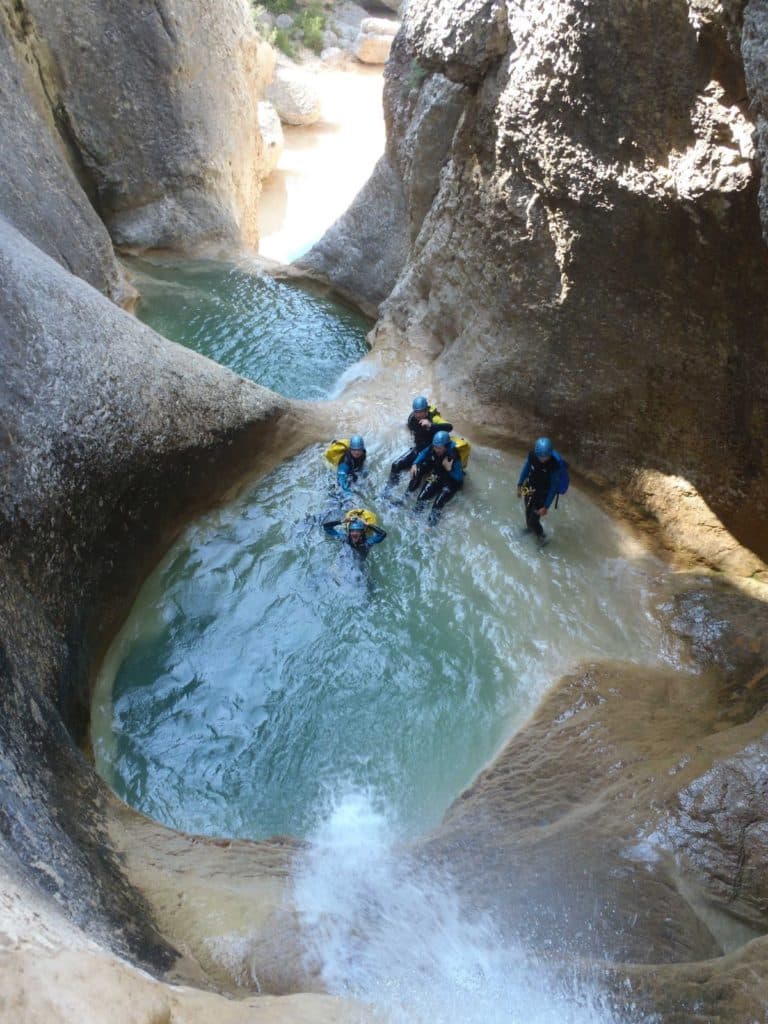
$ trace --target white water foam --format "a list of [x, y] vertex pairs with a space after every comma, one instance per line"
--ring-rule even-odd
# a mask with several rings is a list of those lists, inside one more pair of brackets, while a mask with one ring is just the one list
[[573, 970], [548, 967], [529, 950], [510, 945], [487, 918], [471, 919], [449, 879], [393, 850], [393, 828], [368, 795], [352, 793], [342, 798], [316, 833], [297, 876], [294, 895], [311, 969], [318, 970], [329, 993], [369, 1002], [391, 1024], [591, 1024], [620, 1024], [609, 1007], [607, 996]]

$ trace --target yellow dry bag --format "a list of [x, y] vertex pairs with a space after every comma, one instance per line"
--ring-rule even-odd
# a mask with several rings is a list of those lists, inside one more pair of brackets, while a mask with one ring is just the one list
[[469, 441], [462, 437], [454, 435], [451, 435], [451, 440], [454, 444], [460, 459], [461, 464], [463, 469], [466, 469], [471, 450], [471, 445]]
[[348, 452], [350, 447], [348, 438], [339, 440], [334, 439], [324, 453], [326, 459], [337, 467], [344, 455]]

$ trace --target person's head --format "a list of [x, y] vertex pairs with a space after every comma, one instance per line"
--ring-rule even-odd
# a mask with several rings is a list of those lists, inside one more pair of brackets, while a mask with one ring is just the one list
[[428, 399], [424, 396], [419, 396], [414, 399], [412, 405], [413, 412], [418, 419], [422, 420], [428, 417]]
[[442, 431], [442, 430], [435, 433], [432, 442], [432, 446], [437, 455], [442, 455], [446, 451], [450, 443], [450, 436], [447, 431]]
[[358, 434], [353, 434], [350, 439], [350, 450], [353, 456], [358, 458], [366, 453], [365, 445], [363, 437]]
[[366, 528], [365, 524], [362, 520], [355, 518], [348, 523], [348, 535], [350, 540], [353, 544], [357, 544], [361, 543], [364, 537]]
[[552, 457], [553, 446], [551, 440], [546, 437], [541, 437], [536, 440], [534, 447], [534, 453], [538, 460], [542, 462], [548, 461]]

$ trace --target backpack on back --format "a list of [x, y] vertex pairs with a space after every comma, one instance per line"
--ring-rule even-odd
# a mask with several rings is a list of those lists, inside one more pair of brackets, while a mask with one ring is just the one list
[[471, 445], [469, 441], [462, 437], [455, 435], [450, 435], [451, 440], [454, 444], [460, 460], [463, 469], [466, 469], [471, 450]]
[[338, 440], [334, 439], [324, 453], [324, 457], [335, 466], [338, 466], [344, 456], [350, 449], [349, 442], [349, 438]]
[[553, 449], [552, 454], [557, 461], [559, 466], [557, 489], [555, 499], [555, 508], [558, 507], [559, 496], [566, 493], [570, 485], [569, 470], [568, 463], [557, 451]]

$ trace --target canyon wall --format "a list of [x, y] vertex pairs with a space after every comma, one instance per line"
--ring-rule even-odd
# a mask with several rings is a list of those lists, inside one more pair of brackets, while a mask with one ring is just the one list
[[[378, 297], [380, 339], [405, 339], [433, 358], [445, 407], [458, 409], [479, 431], [484, 421], [502, 422], [505, 435], [526, 446], [537, 433], [551, 434], [576, 465], [604, 481], [627, 485], [638, 471], [687, 480], [727, 525], [765, 554], [766, 539], [749, 532], [755, 510], [768, 502], [768, 467], [761, 439], [767, 426], [766, 248], [761, 229], [760, 169], [765, 137], [763, 106], [766, 23], [759, 4], [672, 2], [586, 4], [574, 1], [506, 3], [502, 0], [428, 0], [408, 7], [386, 71], [387, 177], [378, 179], [379, 208], [403, 208], [399, 231], [410, 241]], [[323, 242], [305, 263], [334, 281], [335, 269], [323, 260]], [[415, 158], [415, 138], [428, 139], [429, 175]], [[354, 233], [375, 238], [382, 221], [374, 218]], [[364, 279], [370, 248], [359, 254], [356, 277]], [[441, 143], [435, 146], [433, 125], [443, 114]]]

